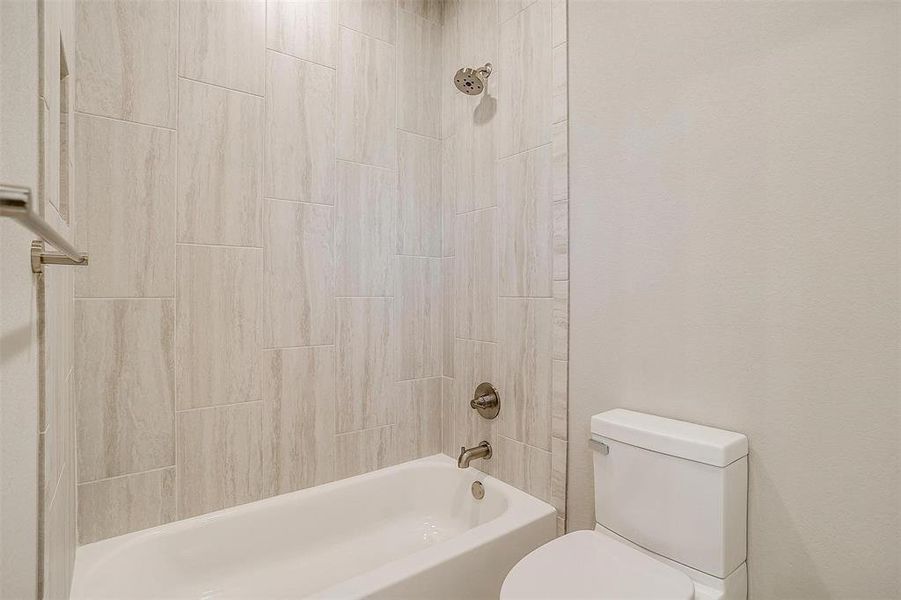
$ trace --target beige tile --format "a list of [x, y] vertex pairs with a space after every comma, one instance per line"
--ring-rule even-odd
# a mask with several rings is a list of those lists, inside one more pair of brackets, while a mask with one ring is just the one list
[[519, 296], [546, 297], [551, 294], [553, 226], [551, 190], [551, 166], [550, 145], [541, 147], [498, 162], [498, 192], [499, 290], [502, 296]]
[[565, 515], [567, 463], [567, 455], [568, 445], [566, 441], [560, 439], [552, 438], [551, 463], [551, 473], [550, 490], [551, 504], [557, 509], [558, 515]]
[[337, 45], [337, 0], [267, 0], [267, 47], [271, 49], [326, 66], [334, 67], [336, 63]]
[[161, 469], [78, 485], [78, 543], [84, 544], [164, 524], [176, 519], [175, 488], [175, 467]]
[[395, 92], [397, 77], [394, 46], [342, 27], [339, 30], [339, 49], [337, 75], [337, 158], [350, 161], [393, 169], [396, 164], [396, 110]]
[[552, 4], [552, 43], [555, 47], [567, 40], [567, 6], [568, 0], [551, 0]]
[[394, 0], [339, 0], [338, 24], [394, 45], [397, 18]]
[[535, 448], [499, 435], [496, 448], [498, 464], [498, 478], [546, 502], [551, 502], [551, 452]]
[[179, 0], [179, 74], [185, 77], [257, 94], [263, 94], [266, 23], [266, 6], [264, 0]]
[[553, 279], [556, 281], [569, 279], [569, 225], [568, 202], [558, 202], [553, 204]]
[[441, 214], [442, 228], [441, 232], [442, 244], [442, 257], [454, 257], [455, 249], [454, 238], [456, 207], [456, 194], [458, 186], [456, 165], [460, 162], [456, 155], [456, 136], [452, 136], [441, 141]]
[[328, 482], [335, 478], [335, 348], [328, 346], [322, 347], [264, 351], [262, 355], [263, 405], [263, 496], [269, 496], [284, 493]]
[[403, 10], [409, 11], [419, 16], [439, 24], [442, 22], [443, 4], [450, 4], [451, 0], [398, 0], [398, 7]]
[[523, 10], [535, 2], [537, 0], [498, 0], [498, 22], [503, 23], [518, 14]]
[[442, 381], [441, 430], [441, 451], [445, 454], [456, 459], [459, 448], [458, 440], [455, 433], [455, 422], [456, 418], [455, 411], [456, 404], [454, 380], [443, 376]]
[[455, 329], [454, 325], [455, 311], [454, 282], [454, 264], [455, 258], [443, 258], [441, 267], [442, 289], [442, 310], [443, 314], [442, 333], [443, 375], [450, 378], [454, 376], [454, 350]]
[[178, 296], [176, 302], [176, 368], [177, 410], [260, 400], [259, 355], [259, 302], [262, 266], [262, 251], [255, 249], [179, 245], [177, 255]]
[[337, 278], [336, 288], [338, 296], [391, 296], [394, 292], [394, 258], [397, 242], [396, 226], [397, 204], [397, 174], [393, 171], [381, 168], [338, 161], [337, 174], [336, 237], [335, 243]]
[[262, 343], [265, 348], [328, 344], [334, 344], [335, 312], [334, 207], [275, 200], [266, 200], [264, 204], [263, 324]]
[[397, 79], [398, 128], [436, 138], [440, 137], [440, 103], [442, 83], [448, 85], [447, 78], [442, 78], [441, 59], [441, 26], [407, 11], [399, 11], [398, 16], [397, 66], [398, 72], [405, 74]]
[[[477, 386], [483, 382], [490, 382], [498, 389], [502, 402], [501, 416], [506, 409], [506, 394], [499, 380], [497, 364], [497, 344], [458, 339], [455, 342], [455, 371], [453, 403], [453, 411], [455, 415], [454, 430], [453, 457], [458, 456], [460, 446], [472, 447], [485, 439], [494, 445], [496, 441], [497, 426], [499, 419], [485, 420], [469, 405]], [[496, 458], [485, 461], [479, 461], [476, 468], [489, 473], [495, 473], [497, 462]]]
[[397, 426], [392, 425], [337, 435], [335, 439], [336, 451], [336, 478], [341, 479], [372, 471], [396, 464]]
[[448, 191], [458, 213], [495, 206], [497, 191], [495, 132], [496, 112], [496, 100], [485, 95], [477, 97], [482, 99], [468, 108], [458, 123], [454, 144], [454, 154], [448, 159], [449, 163], [446, 167], [452, 187]]
[[273, 52], [267, 52], [265, 151], [265, 164], [264, 193], [266, 197], [329, 204], [335, 204], [335, 70]]
[[402, 462], [436, 454], [441, 452], [442, 420], [442, 377], [436, 377], [405, 382], [407, 390], [400, 394], [398, 406], [398, 417], [396, 451], [397, 462]]
[[553, 197], [554, 201], [562, 201], [568, 199], [568, 122], [564, 121], [553, 126], [552, 156], [553, 170]]
[[557, 526], [557, 535], [558, 537], [562, 536], [566, 534], [566, 521], [565, 517], [558, 516], [556, 520]]
[[[74, 562], [75, 538], [74, 498], [75, 492], [74, 484], [65, 484], [61, 481], [56, 495], [43, 516], [43, 597], [49, 599], [68, 598]], [[69, 470], [67, 468], [61, 476], [65, 479]]]
[[558, 360], [568, 360], [568, 355], [569, 303], [569, 281], [555, 281], [553, 285], [553, 359]]
[[554, 360], [552, 366], [552, 433], [553, 437], [561, 439], [567, 439], [568, 423], [568, 363], [565, 361]]
[[261, 432], [262, 402], [254, 402], [233, 405], [178, 412], [177, 505], [179, 519], [257, 500], [261, 497], [262, 481]]
[[[568, 87], [567, 78], [567, 44], [562, 44], [553, 48], [553, 86], [552, 109], [552, 119], [554, 123], [558, 123], [567, 119], [568, 108], [567, 91]], [[555, 4], [560, 0], [550, 0]]]
[[550, 0], [537, 0], [527, 8], [501, 25], [499, 49], [499, 76], [497, 149], [499, 157], [504, 157], [543, 145], [551, 141], [552, 71], [552, 52], [550, 36]]
[[76, 304], [75, 326], [77, 343], [74, 387], [77, 396], [78, 482], [83, 482], [175, 465], [174, 400], [174, 369], [175, 300], [169, 299], [130, 299], [126, 300], [79, 300]]
[[550, 450], [551, 427], [552, 367], [552, 313], [553, 299], [533, 299], [505, 298], [500, 301], [501, 328], [500, 365], [502, 374], [505, 405], [500, 417], [502, 435], [544, 450]]
[[397, 256], [397, 287], [394, 304], [395, 315], [397, 360], [397, 378], [403, 380], [440, 376], [442, 372], [442, 338], [444, 321], [441, 259]]
[[438, 140], [404, 132], [398, 132], [398, 239], [397, 250], [399, 254], [440, 257], [442, 253], [441, 231], [442, 227], [442, 204], [441, 187], [442, 183], [441, 144]]
[[175, 280], [173, 270], [175, 247], [176, 135], [171, 131], [83, 115], [76, 115], [76, 163], [75, 184], [77, 203], [77, 246], [90, 255], [90, 266], [76, 272], [76, 295], [108, 297], [174, 296]]
[[498, 292], [495, 225], [497, 209], [472, 212], [457, 216], [455, 270], [454, 284], [455, 288], [455, 324], [457, 337], [490, 341], [496, 341], [497, 299]]
[[388, 298], [337, 298], [337, 432], [342, 433], [396, 423], [397, 394], [402, 391], [402, 386], [397, 383], [394, 346], [395, 330], [391, 323], [393, 300]]
[[77, 67], [75, 105], [77, 110], [95, 114], [167, 127], [175, 127], [177, 90], [176, 85], [177, 33], [178, 11], [176, 0], [134, 0], [127, 2], [77, 1], [77, 45], [72, 49]]
[[185, 242], [231, 245], [259, 246], [261, 242], [261, 198], [263, 99], [242, 93], [181, 79], [178, 118], [178, 170], [177, 241]]

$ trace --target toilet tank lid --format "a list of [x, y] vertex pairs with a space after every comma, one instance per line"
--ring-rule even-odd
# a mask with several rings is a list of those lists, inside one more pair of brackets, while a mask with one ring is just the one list
[[623, 409], [614, 409], [593, 416], [591, 420], [591, 438], [606, 438], [645, 449], [719, 467], [724, 467], [748, 454], [748, 438], [742, 434], [696, 424]]

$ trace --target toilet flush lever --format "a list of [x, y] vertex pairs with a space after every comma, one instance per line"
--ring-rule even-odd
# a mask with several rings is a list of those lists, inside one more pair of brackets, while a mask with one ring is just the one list
[[609, 455], [609, 446], [603, 442], [600, 441], [590, 436], [589, 440], [589, 444], [592, 448], [594, 450], [598, 452], [602, 455]]

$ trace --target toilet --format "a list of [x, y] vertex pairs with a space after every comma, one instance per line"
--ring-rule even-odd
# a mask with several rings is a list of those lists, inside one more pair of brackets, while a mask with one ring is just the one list
[[592, 416], [590, 441], [594, 467], [595, 530], [571, 532], [540, 547], [519, 561], [506, 577], [500, 595], [502, 599], [594, 598], [608, 600], [742, 600], [747, 598], [746, 542], [747, 538], [747, 438], [742, 434], [617, 408]]

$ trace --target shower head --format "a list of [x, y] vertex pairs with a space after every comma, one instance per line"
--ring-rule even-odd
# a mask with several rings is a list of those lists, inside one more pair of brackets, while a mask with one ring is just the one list
[[477, 68], [469, 68], [465, 67], [458, 70], [454, 77], [454, 82], [458, 90], [468, 95], [477, 95], [481, 94], [485, 86], [485, 81], [490, 75], [492, 71], [492, 64], [487, 62], [485, 66]]

